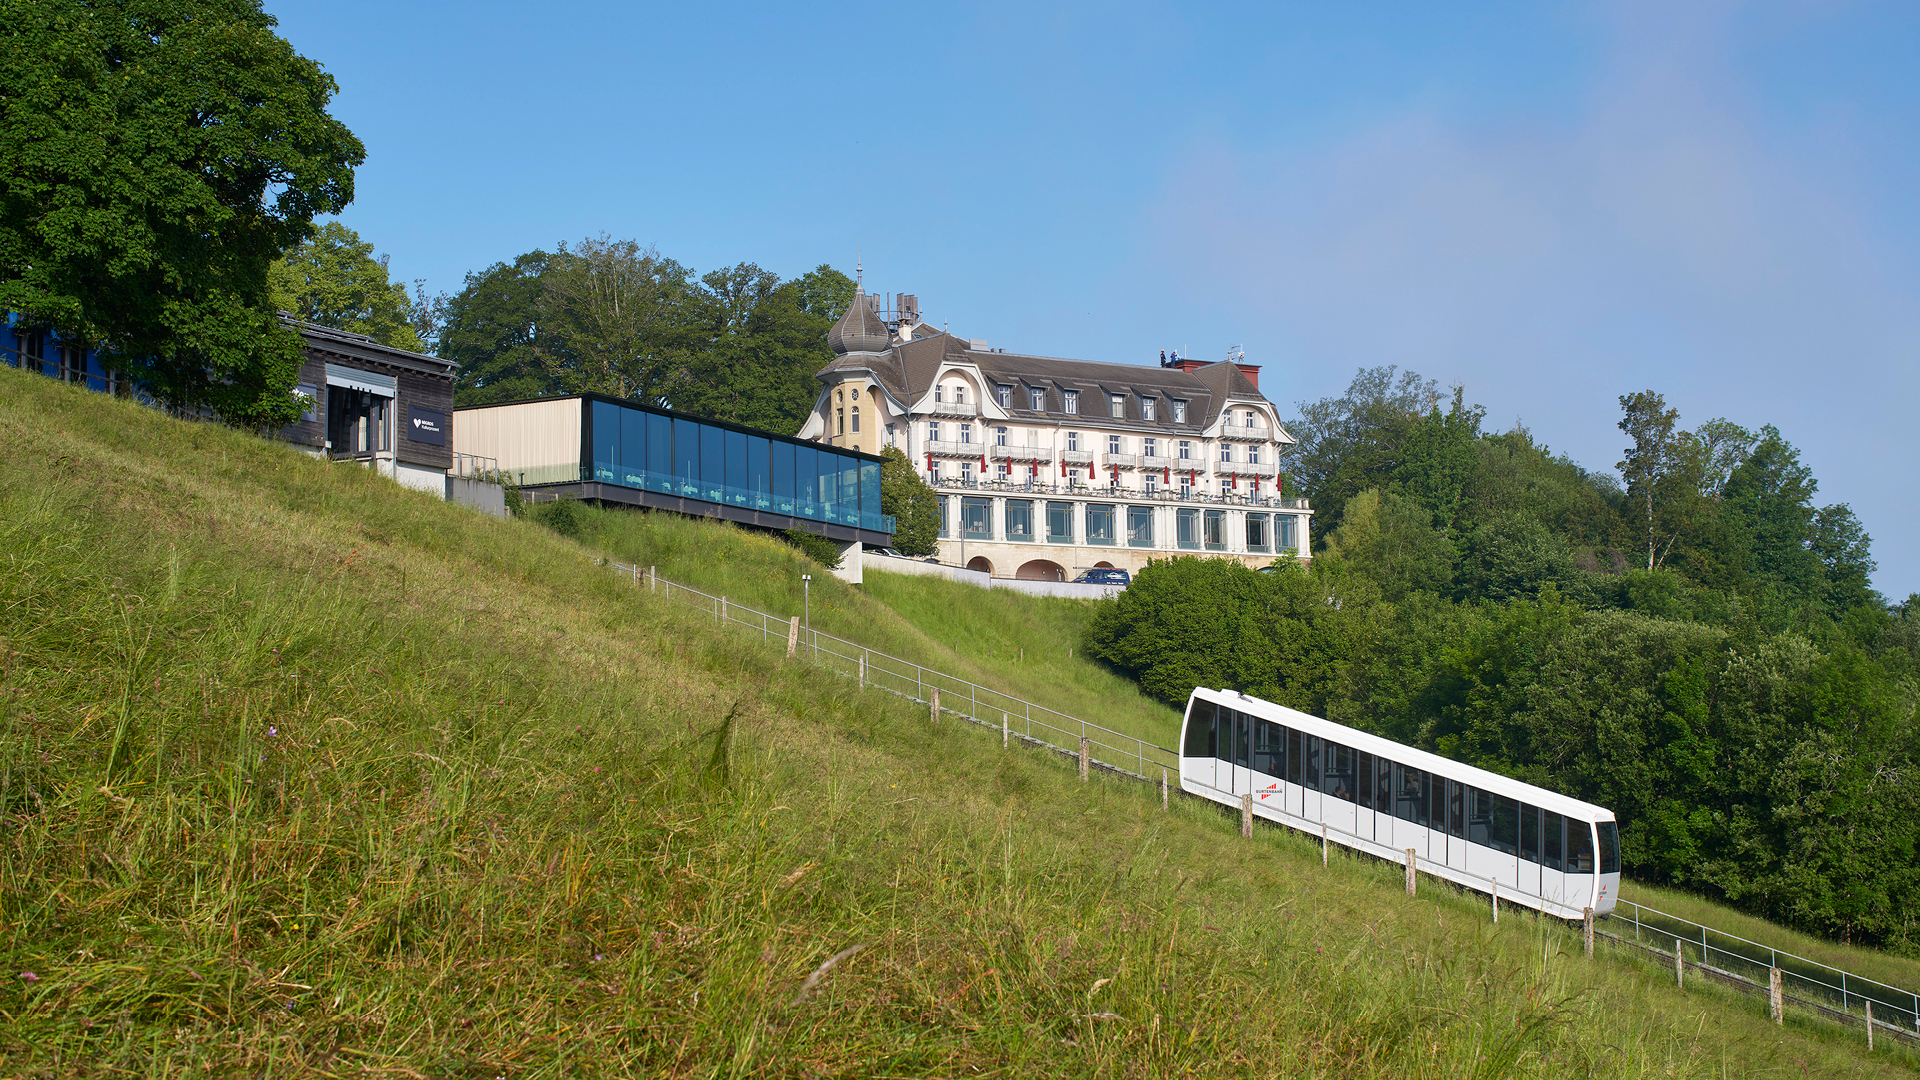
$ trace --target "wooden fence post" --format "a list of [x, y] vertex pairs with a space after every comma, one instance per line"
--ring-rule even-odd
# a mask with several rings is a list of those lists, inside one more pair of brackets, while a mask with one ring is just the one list
[[1777, 1025], [1784, 1025], [1784, 1005], [1782, 975], [1782, 970], [1776, 967], [1770, 969], [1769, 997], [1772, 1016]]
[[799, 616], [793, 616], [790, 621], [787, 641], [786, 652], [787, 658], [793, 658], [796, 654], [799, 638], [800, 620]]
[[727, 598], [723, 594], [719, 599], [716, 611], [716, 624], [723, 624], [726, 618], [727, 604]]
[[1594, 913], [1591, 907], [1583, 908], [1583, 929], [1584, 949], [1585, 953], [1589, 958], [1593, 956], [1594, 950]]
[[1008, 713], [1003, 712], [1002, 739], [1003, 750], [1010, 745], [1010, 719]]
[[1867, 1037], [1867, 1047], [1870, 1052], [1874, 1049], [1874, 1020], [1871, 1000], [1867, 1000], [1865, 1004]]
[[1684, 989], [1684, 955], [1681, 939], [1675, 938], [1675, 962], [1676, 988]]
[[657, 591], [657, 567], [651, 565], [648, 569], [648, 582], [649, 592], [653, 593]]
[[1241, 805], [1241, 836], [1246, 839], [1251, 839], [1253, 818], [1252, 809], [1252, 794], [1242, 794]]
[[858, 685], [863, 689], [867, 681], [868, 655], [863, 651], [858, 662]]
[[931, 688], [930, 703], [930, 715], [933, 722], [937, 723], [940, 716], [940, 692], [938, 686]]
[[1160, 791], [1162, 797], [1163, 813], [1169, 810], [1169, 792], [1168, 773], [1166, 768], [1162, 767], [1161, 774]]
[[1492, 911], [1492, 919], [1493, 923], [1498, 924], [1499, 912], [1497, 889], [1497, 879], [1490, 876], [1489, 880]]
[[1090, 740], [1084, 736], [1079, 739], [1078, 762], [1079, 777], [1083, 783], [1089, 779]]
[[1416, 898], [1417, 892], [1416, 850], [1409, 847], [1406, 851], [1405, 880], [1406, 893], [1409, 898]]
[[1329, 865], [1329, 851], [1328, 828], [1327, 824], [1323, 821], [1322, 826], [1322, 853], [1323, 869]]

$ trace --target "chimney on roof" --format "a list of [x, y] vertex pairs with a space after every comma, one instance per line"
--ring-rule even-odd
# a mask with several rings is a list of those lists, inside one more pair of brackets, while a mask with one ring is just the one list
[[1169, 365], [1180, 371], [1190, 373], [1201, 367], [1208, 366], [1209, 362], [1187, 357], [1178, 357]]
[[916, 294], [900, 294], [897, 301], [899, 321], [906, 326], [916, 324], [920, 321], [920, 311]]
[[1258, 374], [1260, 369], [1260, 365], [1250, 365], [1243, 363], [1236, 363], [1236, 366], [1241, 372], [1253, 385], [1256, 390], [1258, 390]]

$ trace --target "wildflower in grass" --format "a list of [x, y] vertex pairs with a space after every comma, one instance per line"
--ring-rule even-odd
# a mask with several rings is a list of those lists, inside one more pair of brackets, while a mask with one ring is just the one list
[[37, 982], [40, 978], [35, 972], [28, 970], [20, 973], [19, 978], [23, 981], [30, 983]]

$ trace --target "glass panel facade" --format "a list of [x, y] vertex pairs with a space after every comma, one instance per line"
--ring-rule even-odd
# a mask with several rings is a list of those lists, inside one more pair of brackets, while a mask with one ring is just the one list
[[1128, 506], [1127, 511], [1127, 536], [1129, 544], [1135, 546], [1152, 546], [1154, 542], [1153, 515], [1153, 508], [1144, 506]]
[[1033, 500], [1008, 500], [1005, 509], [1005, 538], [1012, 541], [1030, 541], [1034, 539], [1033, 530]]
[[1073, 514], [1074, 504], [1070, 502], [1048, 502], [1047, 507], [1047, 541], [1053, 543], [1071, 543], [1073, 539]]
[[586, 401], [588, 460], [582, 473], [602, 482], [822, 521], [843, 523], [878, 532], [893, 532], [894, 520], [880, 513], [880, 468], [878, 463], [718, 425], [609, 402]]
[[1113, 544], [1115, 540], [1115, 507], [1111, 504], [1088, 504], [1086, 508], [1086, 542], [1092, 544]]
[[962, 527], [964, 537], [968, 539], [991, 539], [991, 498], [965, 497], [962, 501]]
[[1176, 544], [1182, 548], [1196, 548], [1200, 547], [1199, 536], [1199, 510], [1182, 508], [1176, 510]]
[[1204, 528], [1204, 545], [1209, 550], [1223, 550], [1226, 546], [1225, 536], [1226, 532], [1225, 523], [1226, 511], [1208, 510], [1204, 512], [1203, 524]]
[[1247, 550], [1251, 552], [1264, 552], [1268, 550], [1268, 538], [1269, 516], [1265, 514], [1247, 513], [1245, 517], [1245, 533]]
[[1297, 552], [1299, 548], [1297, 536], [1297, 517], [1290, 515], [1279, 515], [1276, 520], [1276, 533], [1275, 544], [1276, 550], [1293, 550]]

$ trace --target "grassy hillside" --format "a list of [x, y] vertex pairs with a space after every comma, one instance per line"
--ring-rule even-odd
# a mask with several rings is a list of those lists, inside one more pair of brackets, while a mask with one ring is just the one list
[[802, 572], [814, 571], [810, 619], [817, 629], [1014, 694], [1069, 715], [1169, 747], [1178, 739], [1179, 713], [1141, 693], [1135, 683], [1086, 658], [1078, 646], [1094, 602], [1034, 597], [1003, 590], [988, 590], [940, 579], [872, 572], [861, 587], [851, 586], [796, 558], [791, 547], [769, 536], [716, 522], [663, 513], [599, 511], [582, 506], [570, 514], [570, 528], [584, 545], [631, 565], [656, 566], [665, 577], [778, 614], [798, 614], [802, 608]]
[[1394, 869], [1339, 859], [1323, 871], [1313, 845], [1276, 831], [1242, 842], [1231, 819], [1118, 782], [1079, 783], [1061, 764], [816, 673], [594, 568], [593, 553], [532, 524], [485, 520], [347, 468], [0, 369], [0, 728], [4, 843], [0, 843], [0, 1073], [756, 1076], [1903, 1076], [1915, 1059], [1885, 1050], [1869, 1059], [1849, 1034], [1795, 1022], [1782, 1029], [1708, 988], [1676, 994], [1657, 970], [1583, 959], [1564, 927], [1511, 913], [1492, 926], [1478, 902], [1429, 887], [1407, 902]]
[[[813, 618], [820, 628], [946, 670], [961, 672], [979, 681], [1165, 746], [1175, 745], [1180, 714], [1141, 693], [1136, 684], [1076, 650], [1095, 605], [1091, 602], [1026, 596], [1004, 590], [988, 590], [935, 578], [871, 572], [858, 589], [815, 574]], [[798, 609], [800, 565], [786, 544], [729, 525], [662, 514], [601, 513], [588, 510], [580, 516], [583, 541], [622, 560], [660, 567], [661, 574], [779, 612]], [[1920, 987], [1920, 961], [1800, 934], [1724, 905], [1670, 889], [1627, 881], [1622, 895], [1650, 907], [1902, 988]]]

